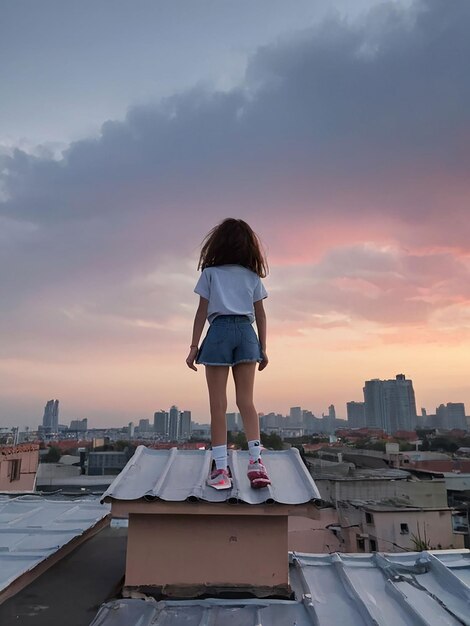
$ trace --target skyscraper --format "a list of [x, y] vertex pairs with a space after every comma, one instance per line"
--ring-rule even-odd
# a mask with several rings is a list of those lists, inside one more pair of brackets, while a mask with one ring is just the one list
[[58, 432], [59, 412], [59, 400], [49, 400], [46, 404], [43, 417], [43, 426], [46, 432], [53, 433]]
[[464, 403], [447, 403], [446, 408], [448, 429], [454, 429], [467, 430], [467, 424], [466, 419], [465, 408]]
[[347, 403], [347, 412], [348, 426], [351, 428], [361, 428], [366, 426], [365, 409], [365, 404], [366, 403], [362, 402], [351, 401]]
[[177, 407], [174, 405], [170, 408], [169, 415], [169, 429], [168, 436], [170, 441], [177, 441], [179, 437], [180, 431], [180, 414]]
[[164, 438], [167, 438], [169, 433], [169, 417], [168, 412], [164, 411], [165, 410], [161, 410], [154, 413], [154, 430], [156, 434]]
[[185, 440], [189, 440], [191, 436], [191, 411], [185, 410], [180, 413], [180, 428], [179, 439]]
[[228, 413], [226, 414], [227, 426], [227, 430], [232, 432], [240, 430], [239, 429], [239, 414], [237, 413]]
[[389, 433], [401, 430], [411, 431], [416, 428], [416, 408], [415, 397], [412, 382], [402, 374], [398, 374], [394, 380], [383, 380], [376, 379], [365, 382], [364, 391], [366, 426], [370, 428], [379, 428]]
[[441, 404], [436, 409], [436, 427], [450, 430], [454, 429], [467, 430], [467, 425], [466, 420], [464, 403], [447, 403], [447, 405]]
[[297, 427], [302, 425], [302, 408], [298, 406], [294, 407], [290, 407], [289, 421], [289, 426]]
[[139, 424], [138, 427], [139, 433], [147, 433], [151, 430], [150, 428], [150, 424], [149, 419], [144, 418], [139, 420]]

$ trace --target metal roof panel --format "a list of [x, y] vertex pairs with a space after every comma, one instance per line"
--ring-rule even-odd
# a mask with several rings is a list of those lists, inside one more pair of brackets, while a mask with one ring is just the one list
[[22, 496], [15, 498], [0, 498], [0, 591], [6, 588], [17, 578], [28, 571], [93, 526], [109, 513], [109, 507], [101, 505], [98, 501], [66, 501], [48, 500], [38, 496]]
[[272, 481], [272, 486], [258, 490], [252, 489], [246, 475], [248, 463], [248, 451], [229, 451], [228, 462], [232, 476], [232, 490], [218, 491], [206, 485], [206, 481], [211, 465], [211, 452], [196, 450], [152, 450], [140, 445], [129, 462], [103, 495], [102, 499], [109, 498], [120, 500], [159, 499], [170, 502], [180, 502], [188, 500], [201, 500], [209, 502], [242, 502], [250, 504], [278, 503], [292, 505], [306, 503], [321, 497], [315, 484], [303, 462], [297, 449], [293, 448], [281, 452], [267, 451], [263, 452], [263, 460]]

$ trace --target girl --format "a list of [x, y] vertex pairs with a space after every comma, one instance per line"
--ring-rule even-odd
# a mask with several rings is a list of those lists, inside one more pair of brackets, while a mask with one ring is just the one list
[[[227, 402], [226, 389], [229, 370], [231, 366], [236, 390], [236, 402], [242, 418], [249, 449], [249, 462], [247, 475], [253, 488], [263, 488], [271, 483], [261, 459], [259, 420], [253, 401], [254, 376], [257, 362], [260, 372], [269, 364], [266, 352], [266, 318], [262, 300], [268, 296], [260, 278], [267, 275], [267, 265], [257, 236], [245, 221], [237, 219], [228, 218], [212, 229], [203, 241], [198, 266], [202, 273], [194, 290], [201, 298], [195, 317], [190, 351], [186, 361], [189, 368], [197, 370], [193, 362], [205, 365], [210, 404], [213, 468], [206, 483], [217, 489], [231, 489], [231, 481], [227, 466], [227, 442], [226, 419]], [[197, 347], [207, 318], [210, 326], [204, 341]], [[252, 325], [255, 319], [259, 336], [259, 340]]]

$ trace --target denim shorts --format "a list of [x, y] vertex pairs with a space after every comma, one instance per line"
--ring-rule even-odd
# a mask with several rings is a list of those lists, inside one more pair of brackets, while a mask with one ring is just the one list
[[249, 318], [241, 315], [222, 315], [216, 317], [212, 322], [206, 336], [201, 345], [196, 358], [196, 364], [222, 366], [233, 366], [245, 362], [261, 362], [263, 357], [260, 343]]

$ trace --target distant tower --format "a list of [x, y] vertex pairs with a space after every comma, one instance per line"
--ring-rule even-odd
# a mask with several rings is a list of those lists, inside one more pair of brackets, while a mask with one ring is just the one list
[[447, 428], [452, 429], [467, 430], [467, 427], [464, 403], [447, 403], [446, 407], [447, 423]]
[[366, 426], [370, 428], [379, 428], [389, 433], [401, 430], [414, 431], [417, 419], [415, 397], [412, 382], [402, 374], [398, 374], [394, 380], [383, 380], [375, 379], [365, 382], [364, 391]]
[[45, 431], [49, 433], [54, 433], [58, 432], [59, 414], [59, 400], [49, 400], [46, 404], [44, 411], [43, 420], [43, 426]]
[[234, 432], [239, 430], [239, 421], [238, 423], [239, 414], [237, 413], [228, 413], [226, 414], [227, 426], [227, 430], [230, 431]]
[[58, 432], [59, 416], [59, 400], [55, 400], [53, 405], [52, 418], [52, 430], [54, 433]]
[[129, 422], [128, 427], [128, 434], [129, 438], [133, 438], [134, 437], [135, 429], [134, 422]]
[[290, 416], [289, 414], [290, 421], [290, 425], [293, 426], [301, 426], [302, 424], [302, 417], [303, 419], [302, 411], [301, 407], [297, 406], [298, 407], [291, 407], [290, 410]]
[[169, 415], [167, 411], [161, 410], [154, 413], [154, 429], [155, 433], [163, 438], [168, 438], [169, 432]]
[[365, 411], [365, 404], [366, 403], [362, 402], [351, 401], [347, 403], [347, 412], [348, 426], [351, 428], [362, 428], [366, 426]]
[[446, 429], [448, 429], [447, 416], [447, 412], [446, 407], [443, 403], [437, 407], [436, 408], [436, 417], [435, 421], [436, 425], [437, 428]]
[[177, 441], [179, 437], [180, 431], [180, 417], [178, 409], [174, 404], [170, 409], [169, 414], [169, 441]]
[[190, 439], [191, 435], [191, 411], [185, 410], [180, 413], [180, 434], [179, 438], [186, 441]]

